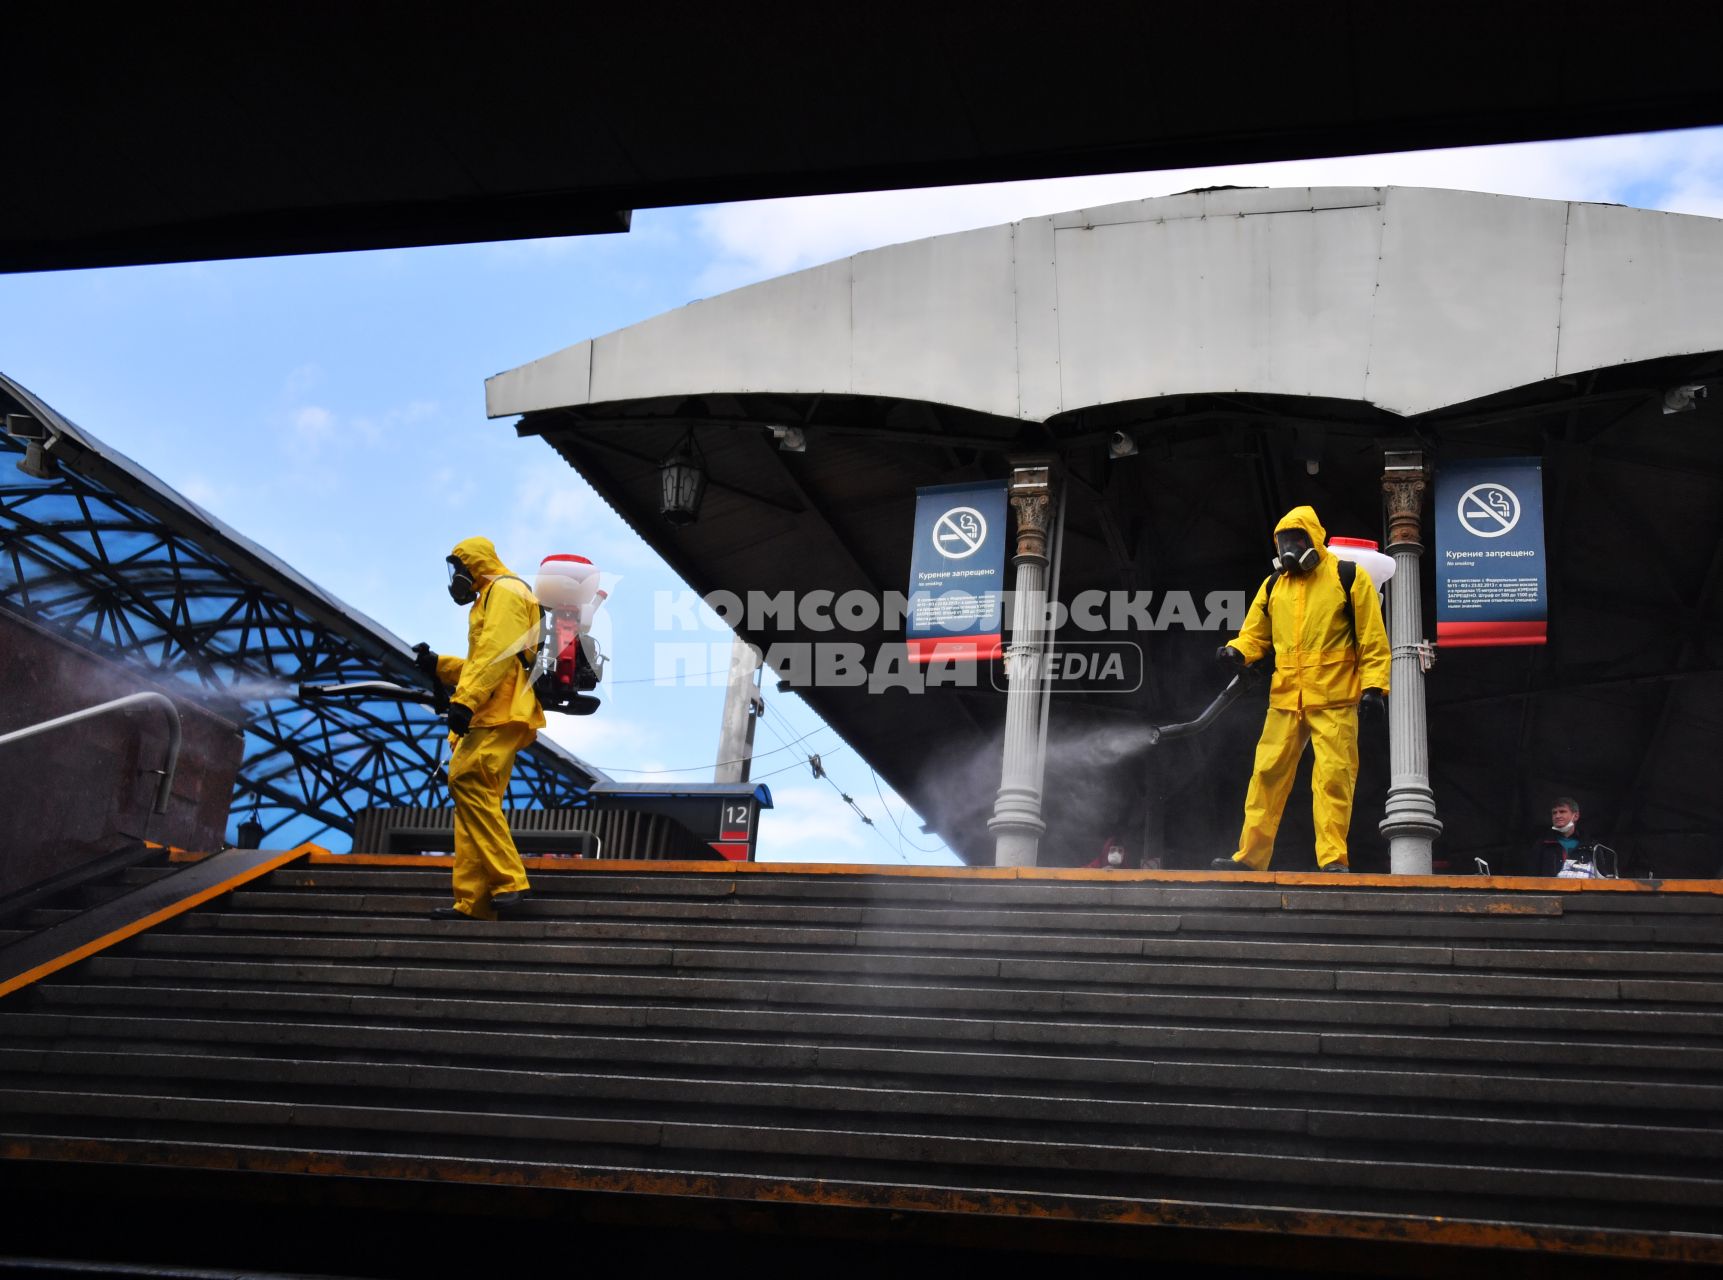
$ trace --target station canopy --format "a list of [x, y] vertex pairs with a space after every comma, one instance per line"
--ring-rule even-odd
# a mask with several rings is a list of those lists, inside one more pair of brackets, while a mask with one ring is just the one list
[[[340, 848], [363, 809], [446, 805], [447, 727], [425, 706], [378, 700], [303, 702], [297, 685], [380, 680], [416, 687], [424, 682], [404, 641], [322, 589], [4, 376], [0, 376], [0, 413], [26, 415], [52, 438], [45, 478], [18, 469], [28, 445], [10, 434], [0, 435], [0, 607], [99, 655], [129, 666], [180, 697], [199, 701], [244, 729], [244, 748], [231, 806], [240, 820], [256, 811], [271, 845], [313, 840]], [[505, 804], [519, 809], [579, 805], [609, 778], [542, 736], [517, 759]]]
[[[1711, 777], [1723, 746], [1723, 403], [1706, 393], [1723, 375], [1723, 222], [1612, 206], [1404, 188], [1217, 189], [1068, 213], [884, 248], [724, 294], [553, 353], [489, 380], [488, 411], [552, 446], [701, 592], [907, 591], [915, 493], [919, 486], [1005, 478], [1013, 454], [1054, 454], [1068, 502], [1059, 598], [1087, 591], [1254, 592], [1266, 573], [1272, 525], [1293, 505], [1313, 504], [1331, 534], [1382, 540], [1384, 449], [1417, 449], [1433, 468], [1467, 458], [1533, 458], [1542, 461], [1549, 606], [1548, 645], [1441, 650], [1427, 679], [1430, 767], [1441, 822], [1438, 862], [1468, 872], [1478, 857], [1502, 866], [1542, 828], [1555, 795], [1578, 797], [1588, 829], [1640, 874], [1713, 874], [1723, 853], [1723, 794]], [[1051, 707], [1044, 865], [1085, 865], [1108, 834], [1186, 868], [1234, 850], [1262, 701], [1236, 703], [1205, 736], [1142, 750], [1140, 726], [1190, 719], [1221, 686], [1212, 655], [1226, 635], [1179, 621], [1114, 636], [1144, 645], [1147, 677], [1135, 693], [1058, 694]], [[1005, 698], [985, 681], [974, 691], [805, 687], [803, 694], [970, 862], [989, 862]], [[1352, 841], [1355, 867], [1386, 869], [1386, 847], [1376, 828], [1388, 782], [1386, 733], [1366, 730]], [[674, 528], [660, 517], [660, 463], [692, 438], [709, 481], [698, 521]], [[1283, 827], [1281, 867], [1310, 859], [1309, 801], [1301, 778]], [[743, 633], [764, 648], [834, 638], [777, 616]], [[1435, 638], [1430, 512], [1422, 581], [1425, 636]], [[903, 635], [882, 625], [857, 636], [872, 658]], [[800, 430], [806, 450], [785, 451], [785, 428]]]

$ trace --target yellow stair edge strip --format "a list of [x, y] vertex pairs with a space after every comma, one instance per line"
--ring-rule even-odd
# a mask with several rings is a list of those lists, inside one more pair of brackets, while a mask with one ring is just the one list
[[[0, 998], [21, 989], [77, 962], [114, 946], [162, 922], [194, 909], [212, 899], [272, 872], [300, 858], [328, 852], [315, 844], [305, 843], [275, 856], [227, 879], [205, 888], [181, 900], [88, 942], [12, 978], [0, 983]], [[169, 859], [174, 862], [201, 861], [203, 856], [172, 853]]]

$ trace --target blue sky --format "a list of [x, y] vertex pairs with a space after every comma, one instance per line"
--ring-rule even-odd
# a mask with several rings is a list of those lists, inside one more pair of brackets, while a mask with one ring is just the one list
[[[596, 717], [554, 717], [553, 737], [618, 776], [708, 781], [717, 743], [722, 677], [655, 684], [653, 595], [683, 586], [549, 448], [483, 416], [483, 379], [561, 348], [726, 289], [885, 244], [1067, 209], [1215, 185], [1406, 185], [1452, 187], [1550, 198], [1606, 201], [1723, 217], [1723, 129], [1604, 139], [638, 212], [627, 235], [0, 277], [0, 370], [310, 577], [405, 638], [460, 652], [465, 619], [444, 594], [442, 556], [461, 537], [487, 533], [513, 568], [529, 575], [542, 555], [570, 551], [595, 560], [608, 576], [613, 685]], [[953, 856], [797, 696], [769, 694], [753, 774], [770, 784], [780, 807], [762, 823], [761, 857], [831, 861], [950, 862]], [[809, 749], [821, 753], [832, 780], [816, 781], [802, 762]], [[715, 630], [690, 639], [708, 641], [720, 668], [728, 639]], [[839, 796], [846, 793], [875, 823], [871, 830]]]

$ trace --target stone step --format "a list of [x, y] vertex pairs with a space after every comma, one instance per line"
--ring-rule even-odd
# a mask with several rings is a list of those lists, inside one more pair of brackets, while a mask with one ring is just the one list
[[1019, 1127], [1098, 1127], [1115, 1133], [1210, 1129], [1378, 1142], [1521, 1149], [1546, 1152], [1630, 1152], [1662, 1159], [1709, 1161], [1723, 1157], [1723, 1130], [1504, 1116], [1474, 1116], [1345, 1108], [1193, 1103], [1152, 1099], [900, 1088], [726, 1079], [708, 1076], [646, 1076], [429, 1065], [264, 1057], [0, 1049], [0, 1079], [43, 1090], [50, 1081], [61, 1091], [111, 1090], [192, 1092], [218, 1086], [228, 1095], [263, 1092], [321, 1099], [425, 1094], [468, 1109], [484, 1109], [492, 1099], [519, 1099], [507, 1105], [547, 1108], [558, 1114], [618, 1106], [644, 1116], [715, 1109], [738, 1116], [765, 1116], [774, 1112], [912, 1117], [918, 1125], [1000, 1122]]
[[617, 943], [543, 943], [503, 932], [533, 927], [450, 922], [443, 937], [418, 939], [152, 931], [126, 945], [137, 954], [238, 957], [289, 954], [306, 959], [421, 960], [449, 964], [475, 962], [500, 969], [553, 966], [635, 969], [654, 968], [743, 974], [762, 971], [789, 977], [829, 974], [897, 975], [930, 980], [958, 978], [1141, 990], [1190, 985], [1213, 987], [1508, 999], [1564, 999], [1589, 1002], [1653, 1001], [1723, 1005], [1723, 983], [1644, 978], [1549, 977], [1441, 969], [1350, 970], [1267, 963], [1147, 964], [1121, 959], [1102, 963], [1078, 960], [876, 952], [766, 951]]
[[107, 903], [138, 887], [150, 884], [175, 874], [179, 869], [177, 864], [131, 866], [99, 881], [80, 886], [64, 895], [61, 901], [81, 909], [86, 909]]
[[1221, 1095], [1238, 1090], [1318, 1093], [1341, 1091], [1351, 1098], [1453, 1097], [1493, 1103], [1571, 1101], [1607, 1094], [1611, 1109], [1696, 1110], [1723, 1105], [1723, 1085], [1712, 1083], [1624, 1078], [1600, 1068], [1554, 1077], [1536, 1065], [1489, 1063], [1490, 1071], [1405, 1069], [1379, 1062], [1240, 1063], [1240, 1048], [1214, 1049], [1213, 1032], [1193, 1033], [1194, 1048], [1170, 1044], [1154, 1056], [1123, 1056], [1120, 1050], [1053, 1054], [995, 1044], [928, 1048], [817, 1043], [804, 1038], [763, 1041], [715, 1037], [691, 1039], [635, 1031], [625, 1038], [573, 1030], [559, 1033], [224, 1018], [87, 1016], [57, 1013], [0, 1013], [0, 1032], [9, 1046], [31, 1041], [43, 1048], [131, 1048], [202, 1044], [230, 1049], [241, 1044], [302, 1053], [309, 1049], [494, 1060], [533, 1059], [619, 1063], [640, 1067], [706, 1066], [792, 1074], [867, 1073], [1076, 1082], [1149, 1088], [1174, 1087]]
[[1723, 1047], [1491, 1037], [1222, 1028], [1163, 1021], [1127, 1023], [1076, 1020], [1069, 1014], [1033, 1019], [952, 1018], [894, 1013], [818, 1013], [805, 1010], [744, 1010], [686, 1005], [602, 1005], [505, 999], [311, 993], [280, 991], [82, 985], [43, 989], [41, 1007], [114, 1011], [126, 1017], [151, 1008], [173, 1012], [214, 1011], [261, 1018], [349, 1018], [371, 1026], [389, 1020], [421, 1027], [457, 1022], [525, 1024], [535, 1029], [632, 1027], [700, 1033], [793, 1035], [822, 1041], [880, 1039], [902, 1044], [925, 1042], [997, 1042], [1015, 1045], [1076, 1046], [1100, 1050], [1194, 1050], [1305, 1057], [1407, 1059], [1428, 1063], [1494, 1063], [1630, 1070], [1643, 1079], [1723, 1070]]
[[[537, 874], [534, 889], [541, 894], [585, 898], [638, 898], [672, 901], [733, 898], [739, 901], [790, 900], [826, 904], [1000, 906], [1010, 910], [1108, 908], [1124, 912], [1148, 909], [1273, 913], [1309, 911], [1329, 915], [1396, 913], [1410, 917], [1492, 920], [1579, 914], [1605, 917], [1644, 916], [1647, 926], [1683, 916], [1723, 921], [1723, 894], [1671, 894], [1562, 887], [1549, 890], [1460, 890], [1449, 886], [1352, 889], [1344, 885], [1280, 886], [1247, 882], [1131, 881], [1115, 884], [1080, 881], [1041, 881], [1006, 879], [942, 880], [856, 875], [733, 874], [681, 875], [574, 871]], [[448, 865], [424, 868], [342, 868], [325, 865], [288, 867], [267, 880], [268, 887], [443, 892], [448, 888]]]
[[1641, 1008], [1584, 1006], [1567, 1003], [1500, 1005], [1395, 1000], [1378, 996], [1300, 995], [1263, 996], [1204, 991], [1172, 994], [945, 985], [889, 985], [868, 981], [711, 977], [687, 974], [522, 971], [461, 967], [417, 968], [370, 964], [319, 964], [287, 959], [242, 960], [184, 959], [105, 955], [87, 961], [82, 971], [88, 980], [167, 985], [256, 986], [311, 990], [365, 986], [417, 991], [509, 993], [623, 1001], [649, 999], [781, 1007], [852, 1007], [1055, 1015], [1168, 1016], [1250, 1022], [1543, 1030], [1679, 1037], [1716, 1044], [1723, 1022], [1715, 1014], [1653, 1006]]
[[1490, 970], [1537, 974], [1596, 973], [1723, 977], [1723, 952], [1552, 950], [1499, 946], [1489, 948], [1282, 941], [1238, 941], [1217, 939], [865, 929], [729, 924], [647, 923], [526, 918], [498, 922], [450, 921], [382, 916], [249, 914], [208, 910], [189, 913], [171, 927], [175, 932], [292, 932], [400, 938], [451, 938], [493, 942], [518, 939], [820, 948], [849, 947], [877, 952], [921, 948], [939, 952], [977, 952], [1000, 956], [1045, 953], [1061, 956], [1105, 956], [1111, 959], [1179, 960], [1196, 958], [1254, 963], [1381, 965]]
[[[648, 1147], [681, 1152], [724, 1167], [730, 1154], [841, 1160], [861, 1169], [884, 1164], [1014, 1170], [1028, 1179], [1019, 1185], [1058, 1189], [1074, 1174], [1370, 1188], [1379, 1191], [1458, 1193], [1513, 1198], [1539, 1196], [1537, 1169], [1258, 1153], [1213, 1148], [1033, 1141], [821, 1126], [764, 1128], [688, 1122], [549, 1117], [539, 1114], [316, 1105], [294, 1102], [100, 1094], [65, 1095], [26, 1090], [0, 1091], [0, 1110], [13, 1118], [38, 1112], [145, 1121], [144, 1134], [172, 1140], [175, 1128], [244, 1127], [343, 1134], [357, 1151], [380, 1154], [413, 1152], [418, 1146], [400, 1139], [417, 1133], [456, 1136], [497, 1144], [499, 1155], [519, 1149]], [[1723, 1207], [1723, 1179], [1565, 1170], [1566, 1191], [1573, 1198], [1658, 1206]]]
[[[140, 1143], [159, 1151], [346, 1153], [349, 1158], [479, 1160], [500, 1171], [547, 1167], [789, 1182], [1249, 1206], [1705, 1233], [1723, 1195], [1723, 897], [1620, 889], [1401, 888], [1362, 883], [1114, 881], [728, 871], [538, 872], [534, 899], [501, 923], [429, 921], [449, 895], [449, 866], [370, 867], [296, 861], [0, 1002], [0, 1126], [46, 1143]], [[70, 900], [31, 920], [64, 923]]]
[[[511, 917], [523, 920], [639, 920], [656, 924], [682, 921], [918, 929], [1127, 934], [1162, 933], [1234, 935], [1272, 933], [1333, 937], [1351, 936], [1517, 942], [1556, 947], [1655, 945], [1659, 942], [1707, 944], [1723, 949], [1723, 937], [1702, 926], [1661, 926], [1549, 915], [1503, 917], [1380, 913], [1350, 915], [1297, 912], [1197, 912], [1031, 909], [980, 907], [937, 908], [848, 904], [786, 903], [709, 897], [690, 901], [585, 895], [574, 886], [552, 883]], [[332, 888], [245, 890], [231, 896], [224, 906], [233, 912], [302, 911], [321, 914], [424, 915], [447, 901], [447, 886], [427, 884], [422, 876], [407, 885], [347, 892]]]

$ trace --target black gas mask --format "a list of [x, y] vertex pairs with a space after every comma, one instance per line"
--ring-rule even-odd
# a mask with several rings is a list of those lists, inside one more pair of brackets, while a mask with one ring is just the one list
[[1280, 572], [1301, 573], [1313, 570], [1320, 561], [1320, 554], [1305, 531], [1297, 529], [1288, 529], [1275, 534], [1276, 553], [1271, 562], [1273, 569]]
[[448, 592], [455, 604], [463, 606], [473, 603], [477, 596], [475, 580], [458, 557], [451, 555], [446, 558], [449, 571]]

